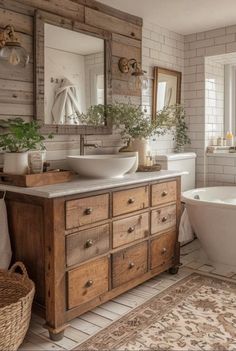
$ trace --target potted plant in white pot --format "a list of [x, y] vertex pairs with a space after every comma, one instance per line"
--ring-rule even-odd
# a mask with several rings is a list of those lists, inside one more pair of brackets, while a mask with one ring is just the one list
[[[40, 132], [40, 127], [36, 121], [26, 122], [20, 118], [16, 118], [12, 119], [4, 120], [0, 121], [0, 127], [1, 131], [0, 136], [0, 148], [4, 153], [4, 164], [3, 171], [4, 173], [20, 175], [28, 173], [28, 150], [41, 150], [45, 148], [43, 142], [45, 138]], [[47, 137], [51, 138], [52, 134]]]

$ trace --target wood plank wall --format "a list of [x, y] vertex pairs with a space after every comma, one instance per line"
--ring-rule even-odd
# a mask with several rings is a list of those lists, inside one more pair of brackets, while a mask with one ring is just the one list
[[133, 80], [128, 76], [120, 73], [117, 65], [119, 58], [125, 56], [129, 58], [135, 58], [141, 63], [142, 25], [142, 19], [122, 12], [92, 0], [0, 0], [0, 29], [2, 29], [8, 24], [13, 24], [21, 41], [23, 46], [27, 49], [30, 54], [30, 64], [25, 68], [12, 66], [3, 61], [0, 61], [0, 118], [23, 116], [27, 121], [33, 117], [34, 105], [34, 74], [33, 65], [34, 61], [33, 52], [34, 35], [33, 28], [33, 18], [35, 9], [39, 9], [64, 16], [64, 17], [94, 26], [112, 32], [112, 94], [117, 97], [121, 96], [135, 97], [141, 100], [141, 89], [137, 89]]

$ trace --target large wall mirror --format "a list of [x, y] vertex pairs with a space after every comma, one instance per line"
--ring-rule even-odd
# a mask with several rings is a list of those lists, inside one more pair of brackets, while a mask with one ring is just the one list
[[161, 110], [165, 107], [177, 104], [180, 104], [181, 100], [181, 79], [182, 73], [177, 71], [162, 68], [158, 67], [154, 67], [154, 73], [153, 96], [153, 119], [157, 118], [156, 117], [156, 113]]
[[37, 11], [35, 23], [36, 51], [36, 117], [43, 127], [44, 132], [50, 131], [59, 134], [101, 134], [110, 132], [109, 124], [105, 116], [100, 126], [95, 127], [86, 125], [80, 115], [86, 113], [90, 106], [109, 103], [111, 100], [110, 92], [111, 70], [111, 41], [110, 34], [105, 31], [59, 17], [45, 12]]

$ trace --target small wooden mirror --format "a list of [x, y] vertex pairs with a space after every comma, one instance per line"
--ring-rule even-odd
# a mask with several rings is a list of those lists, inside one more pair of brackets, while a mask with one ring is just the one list
[[153, 97], [153, 110], [152, 112], [153, 120], [155, 120], [157, 112], [161, 110], [165, 107], [177, 104], [180, 104], [181, 100], [181, 83], [182, 73], [177, 71], [162, 68], [158, 67], [154, 67], [154, 74]]

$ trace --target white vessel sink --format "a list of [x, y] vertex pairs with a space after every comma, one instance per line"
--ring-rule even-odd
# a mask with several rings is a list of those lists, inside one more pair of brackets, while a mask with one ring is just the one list
[[97, 155], [75, 156], [69, 156], [67, 157], [70, 167], [77, 173], [81, 176], [85, 177], [94, 178], [116, 178], [121, 177], [132, 169], [136, 161], [136, 156], [130, 156], [124, 157], [124, 155], [114, 154], [116, 155]]

